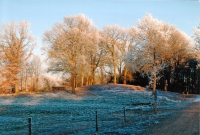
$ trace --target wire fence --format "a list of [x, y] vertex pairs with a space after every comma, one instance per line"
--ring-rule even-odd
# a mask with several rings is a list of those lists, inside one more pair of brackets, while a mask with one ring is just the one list
[[[9, 116], [10, 122], [9, 120], [3, 123], [0, 123], [0, 134], [34, 134], [32, 135], [41, 134], [77, 134], [75, 133], [84, 134], [94, 134], [98, 132], [103, 132], [103, 133], [130, 126], [135, 126], [137, 122], [145, 121], [148, 118], [155, 114], [155, 102], [150, 102], [154, 100], [150, 100], [145, 103], [132, 103], [127, 106], [118, 105], [114, 102], [109, 103], [112, 104], [107, 107], [107, 102], [103, 102], [102, 105], [98, 107], [96, 104], [89, 104], [92, 106], [83, 106], [85, 105], [79, 107], [75, 106], [73, 107], [69, 106], [63, 109], [61, 107], [56, 110], [38, 110], [34, 110], [31, 115], [29, 115], [19, 118], [18, 119], [19, 115], [13, 116], [12, 120]], [[167, 99], [163, 98], [162, 100], [158, 100], [158, 113], [160, 114], [164, 112], [168, 112], [172, 111], [176, 112], [179, 107], [180, 102], [175, 102], [172, 100], [166, 102]], [[88, 100], [87, 102], [93, 102]], [[24, 114], [28, 112], [25, 111]], [[31, 119], [28, 118], [31, 117]]]
[[138, 118], [154, 114], [153, 106], [150, 102], [147, 106], [142, 104], [137, 107], [133, 107], [113, 108], [99, 109], [93, 110], [91, 109], [82, 113], [80, 113], [81, 109], [74, 110], [69, 108], [68, 112], [64, 112], [67, 114], [65, 115], [60, 115], [62, 116], [57, 115], [53, 119], [53, 114], [48, 116], [48, 113], [44, 113], [44, 117], [35, 117], [33, 116], [32, 118], [22, 119], [17, 122], [13, 122], [9, 124], [9, 122], [6, 123], [8, 124], [2, 125], [5, 129], [0, 128], [5, 131], [10, 131], [7, 133], [12, 134], [34, 134], [32, 135], [39, 134], [57, 134], [61, 133], [68, 134], [85, 133], [106, 132], [108, 128], [109, 129], [115, 129], [130, 125], [130, 123], [136, 122]]

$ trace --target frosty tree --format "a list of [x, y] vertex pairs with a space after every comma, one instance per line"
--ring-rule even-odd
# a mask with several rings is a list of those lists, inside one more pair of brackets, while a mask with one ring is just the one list
[[28, 64], [29, 66], [27, 70], [28, 70], [31, 81], [31, 89], [32, 91], [37, 90], [38, 90], [38, 87], [39, 79], [42, 73], [42, 65], [41, 60], [39, 56], [33, 56], [31, 60], [30, 60]]
[[[194, 28], [194, 37], [193, 35], [195, 42], [195, 43], [197, 54], [197, 59], [199, 62], [200, 63], [200, 25], [199, 26]], [[198, 67], [200, 67], [200, 64], [199, 65], [198, 63]], [[200, 21], [198, 22], [200, 23]]]
[[114, 72], [114, 82], [116, 85], [116, 64], [117, 60], [120, 55], [118, 53], [121, 47], [122, 48], [124, 45], [125, 47], [126, 41], [124, 37], [125, 32], [126, 33], [124, 29], [120, 28], [118, 25], [115, 25], [111, 26], [104, 26], [102, 31], [101, 32], [103, 47], [106, 50], [103, 52], [106, 52], [108, 56], [106, 57], [112, 60], [112, 64]]
[[[196, 48], [195, 46], [196, 52], [196, 58], [198, 62], [197, 69], [198, 67], [199, 75], [197, 76], [200, 76], [200, 20], [199, 22], [199, 26], [194, 28], [194, 37], [193, 35], [195, 42], [195, 44]], [[199, 91], [200, 89], [200, 77], [198, 78], [199, 80]]]
[[64, 17], [64, 23], [56, 23], [50, 30], [46, 31], [44, 35], [44, 39], [43, 39], [47, 46], [43, 47], [48, 56], [47, 60], [48, 60], [50, 66], [49, 71], [58, 72], [68, 73], [71, 75], [72, 81], [72, 93], [75, 93], [75, 83], [78, 72], [79, 73], [84, 71], [84, 66], [86, 62], [86, 58], [85, 54], [87, 54], [89, 50], [93, 52], [97, 51], [98, 35], [98, 31], [96, 27], [95, 27], [90, 19], [84, 15], [73, 15], [75, 16], [70, 16]]
[[147, 16], [143, 17], [141, 21], [140, 19], [137, 25], [138, 30], [138, 34], [134, 36], [134, 41], [131, 41], [135, 44], [131, 47], [130, 51], [127, 56], [127, 60], [131, 63], [132, 63], [132, 67], [131, 68], [135, 71], [140, 70], [144, 71], [145, 74], [149, 76], [151, 86], [152, 84], [153, 86], [153, 95], [155, 92], [156, 86], [156, 82], [161, 76], [160, 77], [160, 72], [165, 68], [168, 63], [163, 59], [165, 59], [165, 55], [170, 53], [170, 51], [168, 47], [169, 45], [171, 30], [171, 26], [163, 22], [153, 18], [150, 14], [147, 14]]
[[31, 35], [29, 30], [30, 26], [30, 23], [26, 21], [22, 21], [24, 22], [16, 23], [18, 22], [13, 22], [9, 24], [3, 24], [0, 31], [0, 59], [2, 60], [0, 74], [4, 79], [1, 83], [2, 88], [7, 88], [14, 85], [15, 89], [15, 92], [18, 93], [18, 82], [19, 78], [18, 77], [18, 73], [25, 69], [24, 63], [28, 60], [28, 59], [31, 55], [34, 47], [36, 44], [35, 40], [32, 35]]
[[128, 28], [126, 31], [127, 34], [126, 39], [126, 44], [123, 48], [122, 51], [123, 49], [122, 57], [123, 55], [123, 61], [125, 66], [124, 67], [124, 84], [126, 84], [127, 78], [127, 72], [128, 72], [127, 68], [131, 66], [129, 62], [126, 60], [126, 56], [129, 52], [130, 51], [130, 47], [134, 46], [136, 43], [138, 39], [139, 30], [136, 28], [132, 26], [133, 27]]
[[[195, 33], [194, 38], [198, 46], [200, 46], [200, 25], [199, 26], [194, 28], [194, 35]], [[200, 24], [200, 20], [199, 23]]]
[[[131, 68], [135, 71], [139, 70], [144, 72], [149, 78], [151, 82], [149, 83], [153, 85], [153, 94], [154, 94], [156, 87], [156, 83], [162, 76], [161, 71], [166, 70], [166, 67], [175, 67], [180, 65], [178, 64], [184, 61], [184, 59], [185, 59], [189, 57], [188, 51], [188, 47], [190, 44], [190, 38], [183, 32], [182, 32], [175, 27], [157, 19], [155, 19], [149, 14], [141, 19], [143, 20], [139, 20], [137, 28], [138, 28], [138, 32], [136, 33], [139, 33], [132, 37], [134, 37], [133, 44], [130, 49], [130, 54], [129, 52], [126, 58], [132, 65], [133, 66]], [[169, 83], [171, 72], [171, 68], [170, 71], [168, 79], [167, 77], [168, 83]]]
[[[99, 31], [97, 29], [93, 29], [93, 31], [90, 31], [94, 34], [93, 35], [90, 39], [90, 42], [86, 43], [88, 44], [88, 48], [84, 48], [87, 49], [84, 54], [85, 60], [85, 64], [84, 64], [86, 76], [86, 85], [91, 85], [95, 83], [95, 72], [96, 70], [99, 66], [102, 60], [102, 46], [100, 42], [101, 37], [100, 36]], [[83, 79], [81, 79], [81, 86], [83, 86]], [[81, 72], [82, 78], [84, 77], [83, 74], [84, 71]]]
[[183, 66], [191, 57], [192, 56], [189, 50], [191, 42], [191, 40], [189, 36], [183, 32], [179, 30], [174, 26], [173, 25], [169, 27], [168, 32], [168, 37], [169, 37], [166, 43], [166, 45], [164, 49], [163, 58], [164, 62], [169, 66], [165, 67], [164, 75], [165, 74], [163, 79], [164, 79], [164, 90], [171, 89], [172, 78], [173, 80], [174, 81], [178, 81], [174, 78], [178, 78], [176, 73], [176, 76], [174, 76], [175, 71], [176, 72], [180, 72], [178, 71], [181, 65]]

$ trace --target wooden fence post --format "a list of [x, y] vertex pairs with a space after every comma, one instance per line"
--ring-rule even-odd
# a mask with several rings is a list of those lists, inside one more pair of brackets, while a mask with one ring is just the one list
[[157, 114], [157, 102], [155, 102], [155, 114]]
[[157, 113], [157, 90], [155, 90], [155, 111], [154, 109], [156, 115]]
[[98, 112], [96, 110], [96, 132], [98, 132]]
[[31, 118], [28, 118], [29, 128], [29, 135], [31, 135]]
[[126, 108], [124, 106], [124, 121], [126, 124]]

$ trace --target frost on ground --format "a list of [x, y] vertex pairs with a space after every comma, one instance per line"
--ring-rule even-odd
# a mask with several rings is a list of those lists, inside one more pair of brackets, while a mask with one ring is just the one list
[[[184, 99], [181, 94], [170, 92], [158, 91], [158, 115], [154, 114], [153, 109], [154, 98], [151, 91], [138, 86], [108, 84], [104, 85], [98, 85], [76, 88], [76, 95], [71, 94], [69, 91], [65, 91], [44, 93], [22, 93], [18, 95], [0, 95], [0, 134], [28, 134], [28, 118], [32, 117], [32, 133], [35, 134], [96, 134], [96, 111], [98, 111], [98, 127], [99, 129], [98, 134], [139, 134], [144, 133], [151, 126], [155, 124], [159, 124], [159, 120], [163, 118], [164, 119], [169, 115], [173, 115], [178, 110], [180, 110], [186, 107], [191, 103], [192, 99]], [[124, 106], [126, 111], [126, 116], [124, 119]]]

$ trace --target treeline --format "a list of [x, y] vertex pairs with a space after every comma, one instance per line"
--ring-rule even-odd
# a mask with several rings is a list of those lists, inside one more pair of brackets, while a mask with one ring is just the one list
[[[117, 25], [109, 26], [111, 25], [105, 26], [100, 31], [86, 15], [80, 15], [68, 16], [64, 17], [64, 22], [55, 24], [50, 30], [45, 31], [43, 38], [43, 47], [42, 49], [47, 56], [48, 72], [61, 73], [65, 76], [69, 77], [69, 83], [72, 88], [72, 93], [75, 93], [75, 87], [91, 85], [99, 83], [102, 84], [110, 82], [115, 83], [125, 83], [144, 85], [148, 85], [153, 88], [153, 93], [155, 92], [156, 86], [161, 89], [181, 92], [182, 90], [179, 85], [183, 86], [182, 83], [186, 82], [187, 87], [186, 91], [197, 88], [198, 76], [197, 67], [199, 59], [199, 40], [200, 31], [198, 27], [194, 29], [194, 33], [193, 40], [183, 32], [179, 30], [174, 26], [154, 18], [149, 14], [146, 16], [139, 20], [136, 27], [121, 28]], [[18, 53], [17, 57], [25, 54], [22, 58], [18, 57], [14, 66], [19, 68], [13, 75], [12, 84], [17, 87], [17, 76], [24, 68], [21, 63], [27, 60], [30, 55], [27, 50], [32, 47], [27, 47], [26, 52]], [[9, 45], [9, 41], [3, 42], [3, 35], [8, 32], [4, 32], [1, 36], [1, 48], [4, 48], [3, 46]], [[6, 59], [1, 66], [7, 68], [12, 64], [10, 58], [7, 62]], [[188, 63], [191, 63], [192, 60], [196, 61], [196, 65], [194, 64], [188, 68]], [[2, 71], [1, 76], [8, 79]], [[191, 84], [191, 79], [195, 81], [195, 85]], [[30, 45], [34, 45], [29, 42], [23, 46]], [[20, 39], [13, 44], [20, 43]], [[194, 72], [190, 69], [194, 69], [195, 75], [191, 74]], [[27, 41], [26, 39], [21, 41]], [[5, 59], [2, 56], [1, 59]]]
[[0, 30], [0, 85], [0, 93], [11, 93], [13, 92], [18, 93], [20, 89], [20, 91], [29, 91], [42, 90], [49, 91], [51, 86], [56, 82], [51, 78], [43, 74], [44, 72], [42, 68], [42, 64], [40, 59], [41, 58], [32, 54], [34, 48], [37, 44], [36, 39], [31, 35], [29, 30], [30, 26], [30, 23], [26, 21], [22, 21], [24, 22], [16, 23], [18, 22], [13, 22], [9, 24], [3, 24]]
[[[197, 61], [193, 59], [187, 59], [189, 60], [185, 62], [178, 66], [180, 67], [175, 67], [175, 69], [171, 70], [170, 71], [170, 67], [167, 68], [163, 70], [164, 71], [160, 73], [161, 78], [157, 81], [156, 86], [157, 89], [162, 90], [175, 92], [187, 94], [187, 93], [194, 94], [200, 94], [200, 78], [199, 80], [200, 74], [200, 69], [198, 68], [197, 67]], [[131, 75], [132, 80], [128, 81], [127, 84], [133, 85], [137, 85], [144, 86], [142, 87], [148, 86], [149, 82], [148, 76], [142, 76], [141, 73], [137, 72], [133, 73], [133, 71]], [[123, 84], [122, 80], [118, 83]]]

